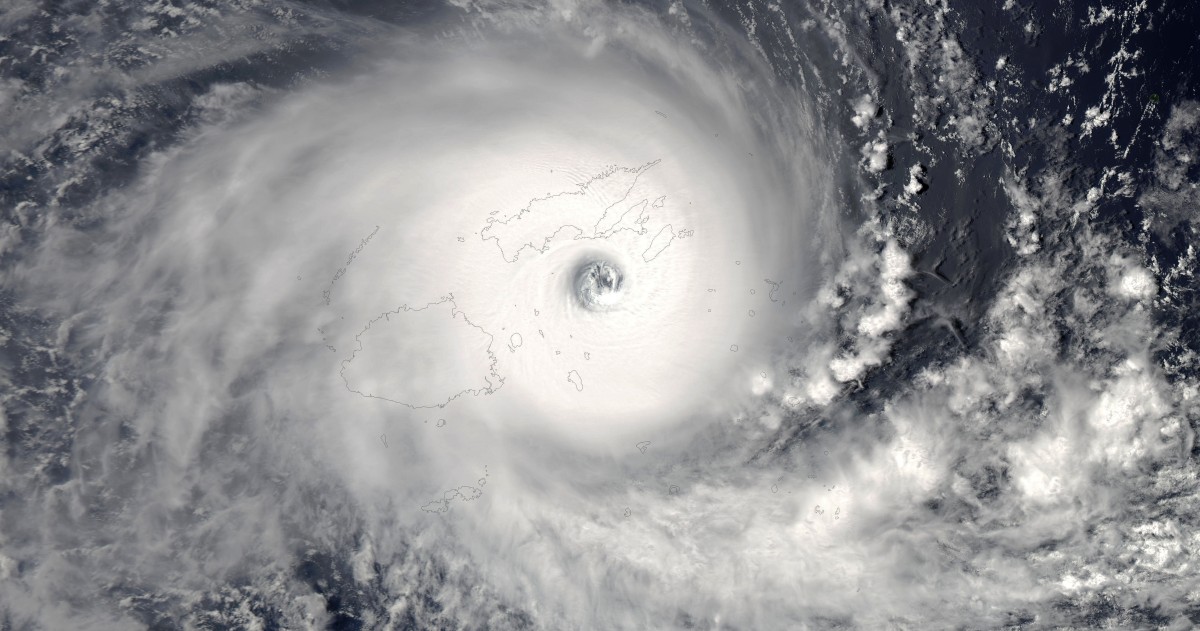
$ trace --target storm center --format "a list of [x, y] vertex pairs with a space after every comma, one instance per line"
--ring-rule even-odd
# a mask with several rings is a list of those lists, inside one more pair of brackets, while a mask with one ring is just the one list
[[574, 291], [575, 297], [582, 306], [590, 310], [603, 310], [611, 308], [617, 304], [623, 296], [624, 278], [622, 270], [611, 262], [604, 260], [596, 260], [584, 263], [579, 269], [575, 276]]

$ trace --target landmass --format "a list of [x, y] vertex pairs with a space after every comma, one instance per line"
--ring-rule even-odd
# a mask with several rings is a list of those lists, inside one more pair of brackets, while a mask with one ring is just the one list
[[379, 231], [380, 227], [377, 225], [372, 232], [361, 240], [359, 244], [354, 250], [350, 252], [344, 265], [336, 271], [327, 288], [322, 292], [324, 304], [327, 306], [331, 304], [331, 294], [334, 286], [341, 277], [344, 276], [349, 266]]
[[574, 385], [577, 391], [583, 391], [583, 382], [581, 377], [576, 370], [570, 370], [567, 376], [567, 380]]
[[471, 501], [477, 499], [483, 495], [483, 491], [477, 487], [463, 485], [454, 489], [447, 490], [441, 498], [432, 501], [422, 506], [421, 509], [426, 512], [438, 514], [449, 512], [451, 502], [455, 500], [464, 501]]
[[764, 282], [768, 284], [770, 288], [768, 296], [771, 302], [778, 302], [778, 298], [777, 295], [779, 291], [781, 284], [780, 282], [776, 282], [769, 279], [764, 279]]
[[460, 397], [492, 394], [503, 385], [505, 379], [496, 372], [497, 358], [492, 349], [495, 337], [473, 322], [455, 305], [452, 295], [419, 307], [401, 306], [371, 319], [355, 337], [355, 350], [342, 363], [339, 373], [347, 390], [363, 397], [383, 400], [413, 408], [439, 408]]
[[494, 241], [505, 262], [516, 262], [525, 250], [544, 253], [555, 239], [606, 239], [627, 230], [638, 236], [649, 236], [641, 258], [647, 263], [657, 257], [676, 239], [690, 237], [694, 232], [690, 230], [677, 230], [670, 224], [658, 224], [654, 220], [666, 203], [666, 196], [640, 198], [636, 193], [641, 177], [662, 160], [654, 160], [633, 168], [610, 166], [573, 189], [532, 199], [523, 208], [507, 216], [501, 216], [499, 211], [492, 211], [480, 233], [482, 239]]

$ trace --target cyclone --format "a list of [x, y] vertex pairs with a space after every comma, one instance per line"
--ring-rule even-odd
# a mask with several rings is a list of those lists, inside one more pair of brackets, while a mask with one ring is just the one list
[[457, 0], [414, 3], [265, 1], [74, 4], [19, 0], [0, 28], [0, 431], [0, 626], [24, 629], [898, 629], [1187, 628], [1196, 623], [1197, 381], [1193, 220], [1200, 113], [1186, 55], [1154, 44], [1193, 35], [1200, 13], [1151, 1], [1123, 7], [922, 2], [644, 2]]
[[[494, 35], [467, 50], [453, 42], [413, 49], [402, 44], [353, 80], [334, 86], [317, 85], [281, 99], [271, 109], [195, 143], [163, 165], [156, 182], [169, 199], [132, 199], [145, 213], [159, 215], [164, 235], [190, 234], [193, 238], [160, 251], [159, 265], [169, 268], [203, 259], [225, 262], [194, 280], [219, 287], [231, 302], [253, 303], [265, 284], [278, 287], [255, 317], [262, 327], [293, 320], [283, 331], [313, 351], [303, 370], [316, 374], [334, 364], [346, 391], [379, 402], [418, 408], [442, 407], [465, 422], [481, 422], [498, 435], [530, 431], [578, 443], [612, 444], [685, 421], [710, 391], [750, 393], [752, 369], [770, 365], [771, 348], [793, 328], [762, 279], [779, 278], [776, 290], [803, 301], [817, 247], [803, 238], [823, 209], [809, 146], [793, 142], [785, 146], [744, 105], [747, 76], [713, 69], [692, 52], [626, 18], [627, 34], [604, 41], [564, 32], [533, 49], [515, 36]], [[797, 139], [817, 133], [802, 115], [780, 120]], [[601, 261], [600, 276], [580, 276], [590, 260]], [[501, 349], [515, 334], [524, 341], [520, 348]], [[316, 377], [306, 388], [331, 385]], [[318, 294], [309, 279], [326, 282]]]

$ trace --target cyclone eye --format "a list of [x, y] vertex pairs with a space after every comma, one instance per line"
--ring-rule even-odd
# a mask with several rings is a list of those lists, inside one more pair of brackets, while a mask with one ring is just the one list
[[614, 308], [622, 299], [625, 280], [621, 269], [611, 262], [604, 260], [592, 260], [582, 264], [575, 275], [574, 296], [580, 306], [593, 311], [601, 311]]

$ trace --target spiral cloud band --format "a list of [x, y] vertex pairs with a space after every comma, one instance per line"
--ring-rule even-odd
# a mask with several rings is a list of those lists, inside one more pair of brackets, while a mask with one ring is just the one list
[[[687, 49], [609, 51], [595, 43], [562, 39], [539, 51], [511, 41], [481, 41], [468, 53], [448, 45], [422, 50], [417, 61], [384, 61], [347, 85], [315, 87], [286, 99], [272, 112], [209, 138], [165, 167], [170, 201], [154, 200], [166, 235], [189, 235], [188, 242], [161, 251], [164, 267], [201, 259], [220, 261], [231, 270], [254, 269], [260, 278], [225, 279], [219, 269], [199, 280], [251, 304], [268, 284], [290, 296], [259, 315], [308, 321], [309, 326], [287, 333], [314, 350], [311, 367], [336, 366], [344, 392], [328, 392], [334, 401], [348, 393], [409, 408], [444, 408], [446, 416], [489, 424], [489, 432], [548, 431], [566, 441], [627, 440], [680, 421], [705, 402], [705, 391], [752, 388], [751, 376], [769, 363], [768, 347], [789, 325], [764, 279], [777, 279], [774, 293], [795, 296], [812, 251], [795, 241], [815, 212], [806, 155], [781, 155], [741, 102], [742, 78], [712, 71]], [[602, 310], [581, 309], [574, 276], [592, 260], [615, 266], [623, 277], [619, 301]], [[404, 417], [409, 411], [381, 406], [377, 413]]]
[[[88, 302], [106, 304], [87, 327], [122, 349], [104, 368], [105, 404], [128, 413], [137, 433], [170, 446], [158, 464], [164, 492], [187, 485], [207, 439], [236, 418], [272, 418], [244, 429], [275, 451], [301, 453], [372, 505], [401, 507], [407, 529], [464, 501], [486, 501], [507, 486], [513, 494], [547, 475], [567, 475], [619, 494], [646, 465], [628, 462], [635, 443], [684, 444], [697, 432], [769, 393], [784, 341], [802, 337], [795, 309], [813, 296], [822, 243], [815, 237], [829, 192], [812, 154], [816, 131], [801, 108], [762, 109], [782, 98], [751, 56], [732, 55], [725, 70], [632, 14], [591, 35], [553, 24], [533, 47], [520, 32], [437, 43], [422, 40], [397, 42], [351, 79], [304, 87], [220, 125], [207, 127], [178, 150], [165, 152], [139, 184], [105, 201], [121, 219], [110, 226], [105, 267], [53, 273], [81, 302], [57, 308], [89, 314]], [[529, 571], [503, 565], [505, 538], [525, 535], [526, 520], [549, 508], [514, 503], [492, 515], [506, 525], [487, 534], [460, 523], [496, 576]], [[48, 247], [41, 272], [70, 258], [72, 235]], [[237, 87], [219, 87], [209, 96], [217, 113], [239, 104]], [[652, 500], [636, 487], [613, 511]], [[143, 567], [157, 567], [143, 552], [129, 551]], [[585, 459], [564, 470], [560, 457]]]

